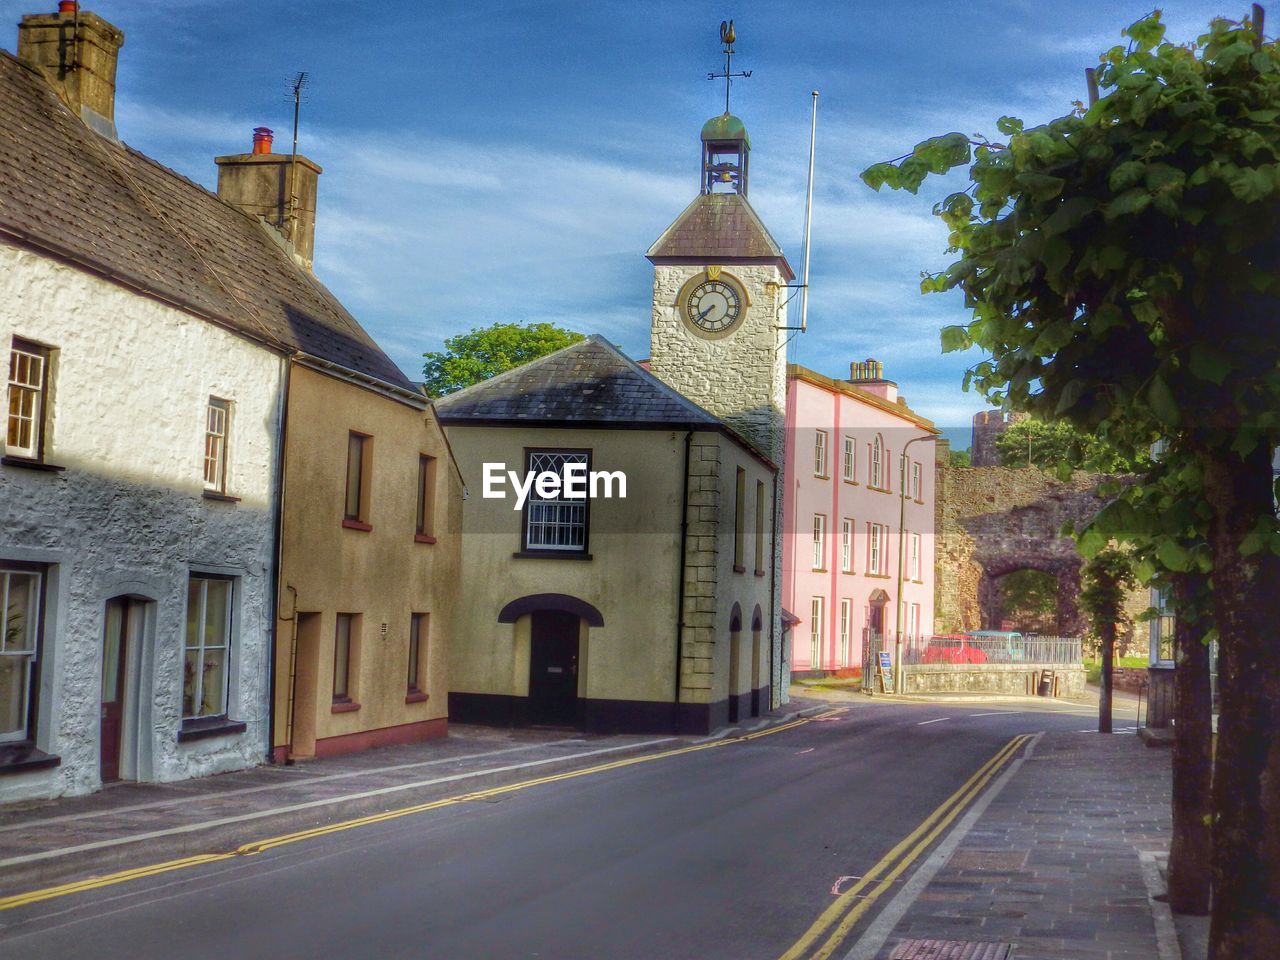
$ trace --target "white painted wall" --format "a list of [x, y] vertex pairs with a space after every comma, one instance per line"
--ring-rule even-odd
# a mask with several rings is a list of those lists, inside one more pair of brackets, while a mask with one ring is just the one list
[[[56, 769], [0, 776], [0, 801], [91, 792], [99, 787], [99, 720], [104, 602], [115, 595], [136, 594], [152, 599], [144, 641], [132, 651], [126, 711], [125, 757], [133, 756], [139, 780], [169, 781], [243, 768], [264, 759], [268, 740], [268, 682], [274, 472], [282, 366], [279, 355], [214, 325], [27, 250], [0, 243], [0, 341], [7, 371], [8, 348], [14, 335], [55, 347], [44, 459], [67, 469], [49, 473], [0, 464], [0, 558], [49, 562], [36, 746], [63, 759]], [[249, 724], [244, 734], [179, 743], [187, 579], [192, 570], [237, 576], [228, 716]], [[205, 408], [211, 394], [233, 401], [227, 490], [239, 503], [210, 502], [201, 495]]]

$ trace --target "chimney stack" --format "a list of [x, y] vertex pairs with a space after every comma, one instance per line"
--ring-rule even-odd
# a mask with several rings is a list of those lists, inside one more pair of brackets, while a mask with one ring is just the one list
[[219, 169], [217, 193], [221, 198], [274, 227], [292, 246], [294, 254], [309, 269], [313, 260], [315, 219], [318, 181], [322, 168], [305, 157], [273, 153], [273, 131], [266, 127], [257, 127], [253, 129], [252, 153], [215, 157]]
[[114, 102], [118, 53], [124, 42], [124, 33], [95, 13], [81, 11], [76, 0], [61, 0], [55, 13], [25, 15], [19, 25], [18, 57], [39, 71], [73, 112], [99, 134], [115, 139]]
[[898, 391], [896, 382], [883, 378], [883, 362], [869, 358], [864, 361], [851, 363], [851, 371], [850, 382], [866, 392], [882, 398], [890, 402], [898, 402]]

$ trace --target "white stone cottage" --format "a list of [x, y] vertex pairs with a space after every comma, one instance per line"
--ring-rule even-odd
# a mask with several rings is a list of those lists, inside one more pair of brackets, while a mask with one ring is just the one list
[[[112, 120], [116, 55], [124, 37], [102, 18], [84, 11], [25, 17], [19, 31], [19, 57], [0, 50], [0, 337], [7, 375], [0, 476], [0, 802], [86, 793], [113, 779], [168, 781], [243, 768], [263, 760], [269, 750], [271, 663], [280, 442], [288, 364], [302, 357], [409, 388], [404, 377], [306, 268], [307, 259], [263, 222], [115, 140]], [[309, 253], [315, 193], [303, 218]]]

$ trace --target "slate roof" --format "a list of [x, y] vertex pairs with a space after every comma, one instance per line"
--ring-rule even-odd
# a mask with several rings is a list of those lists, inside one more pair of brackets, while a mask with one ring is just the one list
[[783, 252], [746, 199], [737, 193], [700, 194], [666, 230], [647, 252], [650, 261], [673, 260], [692, 260], [698, 262], [727, 262], [749, 260], [776, 261], [790, 279], [795, 278]]
[[96, 135], [69, 111], [41, 76], [6, 51], [0, 50], [0, 238], [30, 246], [284, 351], [299, 351], [409, 391], [415, 388], [358, 323], [309, 271], [297, 264], [260, 223], [193, 182], [131, 148]]
[[678, 426], [723, 429], [723, 422], [629, 359], [601, 336], [593, 335], [556, 352], [435, 401], [437, 413], [443, 423], [492, 422], [502, 423], [540, 421], [605, 426]]

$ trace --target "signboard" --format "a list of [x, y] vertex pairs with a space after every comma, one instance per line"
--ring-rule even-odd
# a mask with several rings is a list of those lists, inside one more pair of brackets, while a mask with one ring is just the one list
[[894, 683], [891, 654], [887, 651], [881, 651], [878, 655], [879, 674], [882, 693], [894, 693]]

